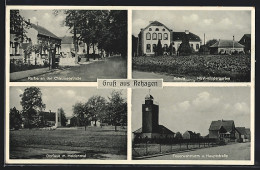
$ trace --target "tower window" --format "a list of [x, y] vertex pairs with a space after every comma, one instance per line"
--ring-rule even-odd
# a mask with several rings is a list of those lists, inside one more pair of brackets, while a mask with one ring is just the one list
[[146, 39], [149, 40], [151, 39], [151, 34], [149, 33], [146, 34]]
[[153, 33], [153, 40], [156, 40], [157, 38], [157, 34], [155, 33]]

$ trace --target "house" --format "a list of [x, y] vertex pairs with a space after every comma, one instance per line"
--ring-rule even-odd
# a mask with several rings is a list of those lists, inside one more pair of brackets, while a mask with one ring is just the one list
[[[34, 24], [30, 22], [30, 20], [26, 21], [25, 20], [26, 27], [24, 27], [24, 35], [22, 43], [22, 48], [25, 62], [31, 65], [44, 65], [42, 64], [47, 63], [51, 62], [53, 66], [54, 65], [55, 59], [59, 56], [61, 48], [61, 39], [47, 29], [37, 24]], [[32, 52], [31, 49], [36, 49]], [[28, 51], [30, 52], [25, 52]]]
[[245, 128], [246, 136], [246, 141], [250, 141], [251, 139], [251, 135], [250, 128]]
[[226, 142], [233, 141], [235, 140], [235, 124], [233, 120], [219, 120], [215, 121], [212, 121], [210, 126], [209, 129], [209, 138], [212, 139], [222, 140]]
[[154, 99], [152, 95], [148, 94], [145, 98], [145, 104], [142, 104], [142, 127], [133, 132], [134, 136], [134, 138], [141, 138], [156, 139], [160, 138], [161, 139], [165, 139], [174, 138], [175, 133], [170, 130], [164, 126], [163, 125], [159, 125], [159, 106], [155, 104], [154, 103]]
[[214, 44], [211, 46], [210, 47], [210, 53], [213, 54], [231, 54], [236, 52], [237, 53], [244, 53], [244, 45], [243, 45], [236, 41], [232, 40], [220, 40], [218, 41]]
[[185, 32], [173, 32], [172, 35], [172, 41], [170, 42], [173, 42], [173, 46], [176, 50], [177, 53], [178, 48], [179, 50], [180, 45], [182, 42], [183, 37], [186, 36], [189, 40], [190, 47], [193, 48], [194, 51], [197, 52], [199, 51], [201, 44], [202, 41], [201, 41], [200, 37], [190, 32], [188, 31], [190, 30], [185, 30]]
[[194, 132], [190, 131], [185, 131], [187, 132], [183, 133], [182, 137], [184, 138], [182, 139], [199, 139], [200, 138], [200, 134], [198, 134]]
[[245, 53], [251, 53], [251, 34], [244, 34], [244, 36], [240, 39], [239, 43], [243, 45], [244, 45], [244, 49]]
[[250, 141], [250, 130], [249, 128], [241, 127], [236, 127], [236, 133], [237, 131], [236, 135], [236, 139], [242, 142], [245, 142]]
[[150, 21], [150, 24], [144, 28], [143, 27], [138, 35], [137, 45], [138, 43], [137, 54], [140, 55], [154, 55], [156, 47], [160, 39], [162, 46], [162, 47], [165, 51], [170, 45], [172, 42], [174, 49], [175, 47], [176, 54], [179, 47], [182, 42], [183, 36], [188, 36], [189, 42], [190, 42], [190, 46], [195, 50], [193, 51], [198, 51], [200, 47], [201, 43], [201, 42], [200, 38], [196, 35], [192, 33], [191, 33], [187, 30], [184, 31], [186, 32], [172, 32], [174, 31], [163, 24], [157, 21]]

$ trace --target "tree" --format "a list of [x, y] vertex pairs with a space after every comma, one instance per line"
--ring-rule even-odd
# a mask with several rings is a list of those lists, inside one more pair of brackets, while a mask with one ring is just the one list
[[62, 126], [66, 126], [67, 118], [66, 119], [66, 114], [63, 109], [64, 108], [59, 108], [58, 111], [59, 114], [60, 112], [61, 116], [61, 124]]
[[78, 102], [74, 105], [73, 106], [73, 113], [76, 118], [77, 116], [77, 125], [80, 126], [84, 125], [85, 127], [85, 131], [86, 129], [86, 127], [89, 122], [89, 119], [86, 106], [84, 106], [86, 105], [80, 102]]
[[187, 34], [185, 34], [182, 39], [182, 43], [180, 45], [179, 50], [178, 48], [179, 54], [180, 55], [189, 55], [194, 51], [192, 47], [190, 47], [189, 40], [189, 38]]
[[88, 108], [88, 113], [89, 113], [88, 117], [90, 117], [92, 121], [96, 122], [95, 123], [94, 126], [96, 126], [96, 123], [99, 119], [102, 122], [103, 119], [105, 119], [105, 115], [103, 114], [105, 114], [106, 104], [106, 99], [104, 97], [96, 95], [97, 96], [91, 96], [93, 97], [89, 98], [88, 102], [86, 104], [86, 108]]
[[158, 56], [163, 55], [163, 50], [162, 45], [160, 40], [158, 40], [158, 43], [156, 47], [156, 51], [158, 55]]
[[182, 139], [182, 134], [179, 132], [178, 131], [175, 135], [175, 139], [180, 140]]
[[10, 111], [10, 129], [14, 129], [17, 130], [21, 127], [22, 121], [22, 116], [18, 110], [14, 107], [15, 108], [11, 108]]
[[36, 87], [30, 87], [25, 89], [23, 94], [20, 95], [21, 99], [21, 104], [23, 109], [22, 112], [23, 115], [26, 120], [27, 126], [28, 126], [30, 130], [33, 126], [36, 127], [39, 125], [39, 112], [40, 112], [45, 109], [45, 105], [42, 100], [42, 94], [40, 88]]
[[168, 48], [167, 52], [171, 53], [169, 54], [171, 55], [175, 54], [175, 48], [173, 47], [174, 43], [173, 41], [172, 44], [171, 42]]
[[217, 42], [219, 41], [216, 39], [211, 39], [213, 40], [209, 40], [206, 42], [206, 46], [209, 47], [216, 43]]
[[108, 107], [108, 115], [110, 123], [115, 126], [115, 131], [117, 131], [117, 125], [120, 124], [122, 125], [126, 123], [127, 119], [127, 104], [123, 98], [122, 97], [122, 92], [120, 91], [112, 91], [111, 95], [112, 96], [107, 98], [109, 98]]

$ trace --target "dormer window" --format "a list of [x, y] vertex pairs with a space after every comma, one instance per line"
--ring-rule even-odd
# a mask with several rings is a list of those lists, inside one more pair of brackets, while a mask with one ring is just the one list
[[159, 31], [159, 28], [156, 28], [155, 31]]
[[152, 31], [152, 28], [149, 28], [149, 31]]

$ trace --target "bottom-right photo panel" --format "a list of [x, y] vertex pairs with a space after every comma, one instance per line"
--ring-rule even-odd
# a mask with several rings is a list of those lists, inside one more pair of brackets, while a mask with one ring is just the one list
[[154, 89], [148, 90], [138, 89], [133, 89], [132, 96], [132, 159], [137, 160], [240, 160], [247, 161], [251, 160], [251, 130], [251, 121], [250, 96], [251, 91], [249, 87], [165, 87], [161, 89]]

